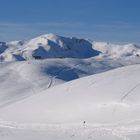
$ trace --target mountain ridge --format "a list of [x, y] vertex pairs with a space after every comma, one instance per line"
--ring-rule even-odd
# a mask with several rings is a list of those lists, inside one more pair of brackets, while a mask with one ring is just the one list
[[109, 43], [103, 42], [92, 42], [86, 39], [82, 39], [74, 37], [64, 37], [49, 33], [50, 34], [46, 34], [39, 36], [27, 41], [21, 41], [23, 40], [8, 42], [9, 43], [3, 42], [0, 43], [0, 60], [1, 62], [18, 61], [22, 61], [34, 59], [38, 59], [57, 58], [81, 58], [81, 59], [99, 56], [106, 57], [115, 58], [131, 56], [140, 56], [140, 48], [138, 45], [132, 44], [128, 44], [122, 45]]

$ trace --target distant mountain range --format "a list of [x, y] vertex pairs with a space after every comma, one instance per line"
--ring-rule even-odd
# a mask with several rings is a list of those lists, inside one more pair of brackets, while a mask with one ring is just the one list
[[107, 43], [101, 42], [89, 42], [91, 41], [85, 39], [81, 39], [74, 37], [71, 38], [58, 36], [50, 33], [51, 34], [42, 35], [38, 37], [32, 39], [28, 41], [24, 41], [20, 40], [21, 41], [4, 42], [0, 42], [0, 60], [1, 62], [8, 61], [21, 61], [35, 59], [57, 58], [88, 58], [96, 56], [108, 57], [113, 58], [117, 57], [135, 56], [139, 56], [140, 54], [140, 49], [137, 45], [133, 44], [120, 45]]

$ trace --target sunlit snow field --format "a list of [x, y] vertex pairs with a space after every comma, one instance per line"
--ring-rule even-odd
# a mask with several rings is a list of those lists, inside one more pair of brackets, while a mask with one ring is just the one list
[[43, 35], [28, 41], [15, 41], [0, 45], [0, 126], [0, 140], [81, 140], [140, 140], [140, 91], [140, 49], [137, 45], [133, 44], [119, 45], [100, 42], [89, 42], [88, 40], [73, 38], [67, 38], [58, 36], [51, 34]]

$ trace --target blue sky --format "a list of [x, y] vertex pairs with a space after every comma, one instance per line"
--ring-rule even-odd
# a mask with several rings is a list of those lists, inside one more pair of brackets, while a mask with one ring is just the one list
[[121, 42], [129, 42], [140, 43], [140, 16], [139, 18], [140, 10], [140, 0], [0, 0], [0, 40], [11, 41], [9, 40], [24, 39], [29, 39], [38, 35], [52, 32], [59, 35], [84, 37], [92, 39], [96, 41]]

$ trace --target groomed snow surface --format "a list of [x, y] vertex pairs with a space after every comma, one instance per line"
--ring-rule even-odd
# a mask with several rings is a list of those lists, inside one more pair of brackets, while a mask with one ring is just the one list
[[[140, 50], [138, 46], [133, 44], [119, 45], [97, 42], [92, 43], [87, 40], [82, 39], [61, 37], [52, 34], [48, 34], [33, 39], [29, 41], [15, 41], [8, 43], [0, 42], [0, 56], [1, 60], [0, 67], [0, 140], [72, 140], [139, 140], [140, 138], [140, 91], [140, 58], [139, 56]], [[37, 56], [37, 61], [36, 58], [33, 56]]]

